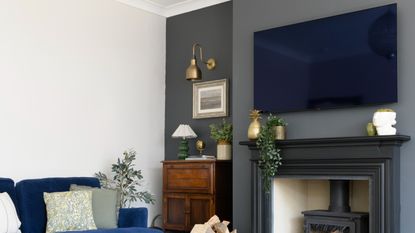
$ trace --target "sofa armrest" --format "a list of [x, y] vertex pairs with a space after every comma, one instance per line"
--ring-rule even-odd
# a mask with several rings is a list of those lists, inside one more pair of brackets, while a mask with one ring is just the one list
[[118, 227], [120, 228], [135, 227], [142, 227], [147, 228], [148, 226], [148, 212], [147, 208], [143, 207], [139, 208], [121, 208], [119, 211]]

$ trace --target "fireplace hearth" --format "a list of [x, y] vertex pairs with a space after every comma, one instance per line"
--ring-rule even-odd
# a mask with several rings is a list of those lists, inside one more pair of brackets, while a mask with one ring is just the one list
[[304, 219], [304, 232], [307, 233], [368, 233], [369, 231], [368, 227], [369, 213], [350, 212], [349, 197], [349, 180], [330, 180], [330, 204], [328, 210], [317, 210], [303, 211]]
[[[278, 170], [278, 175], [274, 178], [332, 180], [331, 181], [331, 196], [329, 208], [324, 210], [303, 211], [304, 217], [304, 228], [306, 233], [400, 233], [400, 155], [400, 146], [405, 142], [410, 140], [410, 136], [398, 135], [391, 136], [355, 137], [331, 138], [295, 139], [276, 141], [277, 146], [282, 150], [283, 163]], [[251, 151], [252, 197], [251, 207], [252, 211], [251, 233], [281, 233], [273, 231], [273, 194], [266, 194], [263, 189], [263, 184], [260, 170], [258, 166], [259, 152], [255, 141], [239, 142], [243, 145], [248, 146]], [[350, 212], [347, 180], [367, 180], [369, 184], [369, 213], [362, 213]]]

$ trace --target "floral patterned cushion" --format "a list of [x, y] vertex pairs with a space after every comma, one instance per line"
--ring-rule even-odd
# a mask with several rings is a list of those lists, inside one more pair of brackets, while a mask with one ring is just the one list
[[44, 193], [44, 200], [46, 205], [47, 217], [47, 222], [46, 233], [52, 233], [64, 231], [85, 230], [93, 230], [97, 229], [93, 219], [92, 204], [92, 191], [73, 191], [67, 192]]

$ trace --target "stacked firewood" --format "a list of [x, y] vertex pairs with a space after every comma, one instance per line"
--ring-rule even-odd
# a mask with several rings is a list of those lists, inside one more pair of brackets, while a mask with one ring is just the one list
[[216, 216], [211, 217], [211, 219], [209, 221], [204, 224], [196, 224], [193, 228], [191, 232], [192, 233], [237, 233], [237, 230], [235, 229], [231, 232], [229, 231], [228, 226], [230, 222], [226, 221], [220, 221], [219, 217], [215, 215]]

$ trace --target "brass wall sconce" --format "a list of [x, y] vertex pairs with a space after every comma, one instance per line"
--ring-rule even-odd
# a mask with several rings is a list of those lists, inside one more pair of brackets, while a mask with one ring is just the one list
[[202, 74], [200, 69], [197, 64], [196, 53], [196, 48], [199, 48], [200, 60], [202, 63], [206, 64], [208, 70], [212, 70], [216, 67], [216, 63], [215, 59], [211, 58], [210, 58], [206, 61], [203, 60], [203, 56], [202, 47], [200, 44], [194, 43], [192, 49], [193, 53], [193, 57], [190, 62], [190, 66], [186, 69], [186, 79], [190, 81], [194, 81], [201, 80], [202, 78]]

